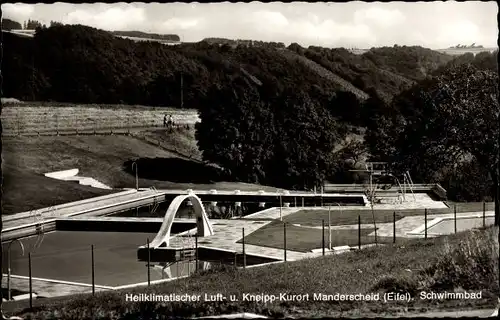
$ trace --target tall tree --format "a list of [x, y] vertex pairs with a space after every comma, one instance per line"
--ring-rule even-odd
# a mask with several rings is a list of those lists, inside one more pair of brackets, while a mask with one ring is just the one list
[[258, 91], [245, 77], [225, 75], [232, 78], [232, 87], [215, 85], [210, 90], [204, 105], [211, 107], [202, 107], [200, 111], [201, 122], [196, 124], [196, 138], [204, 159], [215, 163], [227, 170], [234, 177], [241, 180], [251, 182], [260, 182], [265, 179], [264, 164], [269, 157], [269, 153], [273, 144], [272, 124], [273, 114], [262, 102]]
[[275, 120], [274, 125], [276, 132], [273, 157], [266, 171], [270, 177], [269, 183], [277, 186], [303, 190], [319, 187], [334, 170], [336, 164], [333, 151], [337, 143], [342, 140], [344, 132], [327, 109], [323, 106], [317, 103], [305, 92], [296, 88], [286, 87], [271, 103]]
[[488, 70], [479, 70], [471, 65], [467, 64], [453, 67], [441, 75], [423, 82], [398, 97], [394, 102], [399, 113], [394, 115], [376, 130], [370, 131], [368, 139], [372, 152], [383, 155], [401, 171], [408, 168], [419, 174], [422, 179], [438, 179], [443, 170], [467, 159], [471, 159], [487, 170], [492, 181], [491, 194], [495, 200], [495, 224], [499, 224], [498, 199], [498, 168], [499, 128], [498, 73]]
[[30, 30], [34, 30], [42, 27], [42, 25], [39, 21], [35, 20], [28, 20], [27, 24], [26, 29]]
[[231, 81], [232, 87], [214, 88], [209, 95], [210, 99], [204, 104], [211, 107], [201, 108], [200, 115], [201, 121], [197, 126], [196, 136], [200, 150], [202, 150], [204, 159], [216, 163], [230, 171], [232, 176], [244, 181], [274, 185], [278, 187], [303, 189], [321, 185], [333, 165], [333, 150], [339, 135], [335, 121], [326, 108], [314, 103], [306, 93], [296, 89], [285, 88], [283, 92], [277, 93], [273, 85], [268, 84], [258, 87], [246, 77], [238, 76]]

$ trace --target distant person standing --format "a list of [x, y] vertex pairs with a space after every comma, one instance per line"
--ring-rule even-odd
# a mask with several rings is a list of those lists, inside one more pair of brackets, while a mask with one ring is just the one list
[[169, 115], [169, 117], [168, 122], [169, 126], [173, 127], [174, 125], [174, 123], [172, 115]]
[[163, 120], [163, 126], [166, 127], [167, 127], [167, 116], [165, 113]]

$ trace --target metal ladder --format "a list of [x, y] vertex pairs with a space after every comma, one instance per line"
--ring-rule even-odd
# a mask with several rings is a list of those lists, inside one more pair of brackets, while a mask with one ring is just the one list
[[416, 199], [415, 195], [413, 191], [414, 184], [411, 178], [409, 171], [406, 171], [404, 175], [405, 179], [406, 180], [408, 181], [408, 185], [411, 192], [413, 196], [415, 202], [416, 200]]

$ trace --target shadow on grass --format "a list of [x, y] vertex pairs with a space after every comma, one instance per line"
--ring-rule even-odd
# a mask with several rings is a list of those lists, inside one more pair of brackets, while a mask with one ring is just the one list
[[[141, 158], [134, 161], [138, 168], [138, 177], [144, 179], [167, 181], [179, 183], [211, 183], [224, 181], [228, 181], [228, 178], [221, 169], [192, 161], [176, 158]], [[123, 165], [124, 171], [135, 176], [135, 165], [133, 169], [134, 160], [128, 160]]]

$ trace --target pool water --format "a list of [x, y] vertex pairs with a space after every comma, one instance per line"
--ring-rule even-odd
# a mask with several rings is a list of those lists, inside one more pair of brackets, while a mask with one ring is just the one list
[[[11, 248], [11, 275], [29, 276], [28, 254], [31, 250], [32, 264], [32, 277], [83, 283], [92, 284], [92, 278], [91, 245], [94, 245], [95, 285], [114, 286], [119, 286], [147, 281], [147, 262], [140, 262], [137, 258], [137, 250], [139, 246], [146, 244], [147, 238], [154, 239], [155, 233], [105, 232], [71, 231], [55, 231], [45, 235], [42, 242], [38, 248], [34, 248], [37, 236], [21, 239], [25, 249], [24, 257], [19, 245], [15, 243]], [[195, 261], [190, 262], [183, 262], [170, 266], [170, 277], [184, 276], [195, 271]], [[150, 272], [151, 281], [165, 279], [166, 275], [160, 268], [152, 267]], [[4, 270], [7, 270], [7, 244], [3, 244], [4, 253], [2, 262]], [[199, 268], [208, 267], [207, 263], [199, 261]]]
[[[54, 231], [44, 235], [42, 242], [39, 246], [35, 247], [38, 237], [34, 236], [21, 239], [25, 249], [25, 253], [23, 257], [20, 245], [15, 242], [11, 247], [11, 275], [29, 276], [28, 252], [31, 252], [32, 268], [32, 277], [37, 278], [92, 284], [92, 268], [91, 245], [94, 245], [95, 285], [118, 286], [147, 282], [148, 277], [147, 262], [138, 260], [137, 253], [139, 246], [145, 245], [148, 239], [153, 239], [157, 233], [121, 232], [65, 231]], [[153, 281], [190, 275], [197, 270], [206, 270], [221, 264], [232, 265], [243, 266], [243, 260], [241, 256], [235, 257], [234, 253], [221, 252], [217, 250], [200, 248], [200, 259], [196, 265], [196, 260], [171, 263], [152, 263], [150, 269], [150, 280]], [[269, 262], [274, 260], [258, 257], [247, 256], [245, 264], [250, 265]], [[3, 243], [4, 254], [2, 263], [4, 270], [7, 270], [8, 245]], [[194, 242], [190, 241], [187, 245], [194, 248]]]
[[[210, 202], [204, 202], [205, 209], [210, 219], [229, 219], [236, 216], [246, 216], [263, 210], [266, 208], [259, 207], [259, 203], [242, 203], [242, 207], [236, 207], [234, 202], [217, 202], [216, 207], [212, 206]], [[119, 217], [159, 217], [163, 218], [171, 202], [166, 201], [160, 203], [136, 208], [121, 212], [111, 214], [108, 216]], [[181, 206], [176, 214], [176, 217], [181, 218], [194, 218], [194, 214], [193, 207], [188, 205], [186, 200]]]

